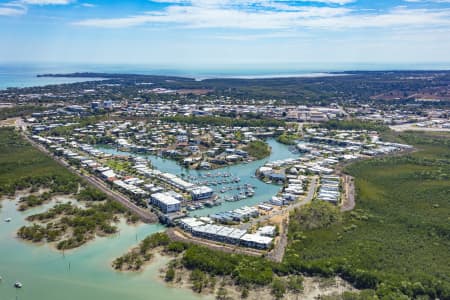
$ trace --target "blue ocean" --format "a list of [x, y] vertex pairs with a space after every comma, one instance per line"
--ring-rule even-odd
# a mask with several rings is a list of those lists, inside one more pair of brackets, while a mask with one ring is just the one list
[[450, 63], [436, 64], [377, 64], [345, 63], [340, 64], [332, 63], [327, 64], [323, 63], [260, 65], [240, 65], [204, 66], [200, 67], [188, 65], [170, 66], [142, 65], [87, 64], [59, 64], [55, 63], [47, 64], [40, 63], [38, 64], [14, 64], [10, 63], [8, 64], [0, 64], [0, 89], [5, 89], [11, 87], [22, 87], [43, 86], [53, 84], [79, 82], [93, 79], [79, 78], [63, 78], [37, 77], [38, 74], [85, 72], [116, 73], [179, 76], [194, 78], [198, 80], [210, 78], [258, 78], [281, 77], [311, 77], [330, 76], [329, 72], [360, 71], [387, 70], [450, 70]]

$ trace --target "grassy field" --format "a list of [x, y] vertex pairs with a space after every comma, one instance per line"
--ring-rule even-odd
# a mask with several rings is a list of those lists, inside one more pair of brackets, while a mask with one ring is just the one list
[[71, 193], [76, 192], [78, 185], [79, 179], [64, 168], [60, 166], [50, 158], [43, 154], [22, 138], [19, 133], [15, 132], [13, 128], [0, 128], [0, 195], [5, 194], [13, 194], [17, 190], [32, 188], [36, 189], [40, 187], [50, 188], [52, 192]]
[[439, 134], [405, 133], [395, 138], [418, 147], [418, 151], [407, 155], [381, 158], [358, 162], [348, 167], [346, 171], [356, 178], [357, 202], [355, 211], [344, 214], [342, 222], [328, 228], [306, 230], [293, 216], [289, 236], [290, 240], [284, 263], [289, 269], [324, 275], [339, 274], [353, 282], [357, 287], [376, 289], [379, 297], [385, 299], [399, 299], [416, 297], [450, 299], [450, 250], [450, 136]]

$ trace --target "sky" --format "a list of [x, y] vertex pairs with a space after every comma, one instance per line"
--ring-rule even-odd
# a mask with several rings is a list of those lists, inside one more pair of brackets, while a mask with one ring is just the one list
[[107, 0], [0, 0], [0, 63], [41, 62], [132, 64], [171, 66], [183, 65], [196, 66], [221, 65], [269, 65], [366, 63], [373, 64], [430, 64], [450, 62], [450, 0], [302, 0], [298, 1], [276, 0], [221, 0], [143, 0], [129, 1]]

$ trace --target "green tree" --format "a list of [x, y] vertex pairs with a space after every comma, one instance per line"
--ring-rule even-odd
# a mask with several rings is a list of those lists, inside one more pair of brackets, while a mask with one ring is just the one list
[[222, 286], [221, 285], [217, 291], [216, 295], [216, 299], [219, 300], [225, 300], [232, 299], [228, 296], [228, 292], [226, 288]]
[[165, 277], [165, 281], [170, 282], [174, 280], [175, 276], [175, 271], [173, 267], [169, 267], [166, 272]]
[[274, 278], [274, 279], [271, 286], [271, 293], [275, 298], [276, 299], [282, 299], [286, 291], [286, 282], [279, 278]]

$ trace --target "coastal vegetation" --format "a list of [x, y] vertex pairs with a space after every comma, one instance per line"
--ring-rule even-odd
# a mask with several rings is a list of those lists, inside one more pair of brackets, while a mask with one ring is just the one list
[[[32, 145], [22, 138], [18, 132], [11, 128], [0, 128], [0, 164], [0, 195], [12, 195], [17, 191], [27, 189], [34, 191], [44, 188], [49, 189], [49, 193], [61, 193], [68, 194], [75, 193], [78, 188], [79, 179], [54, 161], [49, 157], [32, 147]], [[30, 204], [40, 202], [40, 199], [33, 199], [24, 200]]]
[[[274, 273], [270, 262], [263, 258], [236, 254], [230, 254], [208, 249], [206, 247], [175, 241], [171, 241], [166, 233], [156, 233], [144, 239], [138, 246], [122, 256], [116, 259], [112, 264], [115, 269], [122, 270], [140, 270], [144, 262], [150, 260], [153, 254], [154, 249], [159, 248], [160, 252], [172, 255], [176, 257], [180, 267], [191, 271], [190, 279], [194, 291], [200, 292], [209, 285], [216, 276], [229, 276], [235, 284], [242, 286], [247, 286], [256, 285], [260, 286], [269, 285], [272, 281]], [[165, 280], [172, 281], [176, 274], [176, 268], [171, 264], [165, 274]]]
[[254, 141], [251, 141], [248, 145], [244, 147], [244, 150], [248, 152], [249, 155], [258, 159], [262, 159], [270, 155], [271, 151], [270, 147], [266, 142], [258, 140]]
[[[170, 244], [170, 240], [168, 236], [164, 233], [156, 233], [149, 236], [142, 240], [138, 246], [138, 247], [132, 249], [127, 253], [122, 256], [117, 258], [113, 261], [113, 265], [114, 269], [119, 270], [140, 270], [144, 263], [150, 260], [153, 256], [152, 250], [158, 247], [167, 246]], [[171, 281], [170, 279], [170, 275], [168, 275], [167, 281]], [[166, 247], [167, 251], [170, 251], [168, 246]]]
[[[121, 257], [115, 260], [112, 265], [115, 269], [125, 271], [137, 271], [157, 253], [172, 257], [165, 268], [161, 270], [161, 278], [168, 283], [183, 286], [187, 283], [192, 290], [198, 293], [209, 294], [215, 294], [217, 299], [232, 299], [254, 297], [256, 291], [265, 295], [264, 300], [270, 294], [277, 299], [282, 299], [287, 296], [291, 299], [295, 299], [304, 292], [304, 278], [300, 273], [288, 274], [282, 264], [270, 261], [265, 258], [238, 254], [232, 254], [210, 249], [204, 246], [170, 240], [166, 233], [157, 233], [148, 237], [137, 246]], [[150, 247], [143, 247], [144, 244], [151, 245]]]
[[301, 222], [304, 211], [300, 210], [292, 215], [289, 230], [289, 243], [283, 263], [287, 271], [326, 276], [338, 274], [359, 288], [375, 290], [378, 297], [382, 299], [433, 298], [448, 299], [450, 295], [449, 277], [450, 269], [447, 263], [450, 258], [448, 250], [450, 230], [447, 220], [450, 207], [448, 202], [450, 165], [450, 147], [449, 136], [438, 136], [433, 134], [405, 133], [397, 138], [416, 147], [420, 150], [407, 155], [378, 158], [358, 162], [348, 167], [346, 171], [355, 177], [357, 193], [356, 210], [342, 215], [342, 221], [323, 226], [309, 226]]
[[38, 195], [33, 195], [33, 194], [26, 196], [20, 198], [19, 201], [20, 205], [19, 206], [19, 210], [22, 211], [26, 210], [29, 208], [42, 205], [45, 202], [51, 199], [52, 195], [51, 193], [47, 192], [43, 192], [42, 194]]
[[129, 212], [121, 205], [108, 199], [104, 193], [94, 188], [88, 186], [76, 176], [58, 164], [52, 159], [36, 149], [12, 128], [0, 128], [0, 185], [0, 195], [12, 195], [21, 190], [27, 190], [27, 194], [19, 199], [19, 210], [25, 210], [32, 207], [39, 206], [50, 200], [56, 195], [68, 195], [75, 198], [85, 204], [87, 208], [82, 208], [70, 203], [57, 204], [45, 212], [30, 216], [26, 219], [34, 224], [21, 227], [17, 233], [20, 238], [34, 242], [55, 242], [58, 249], [63, 250], [77, 247], [94, 238], [96, 234], [103, 235], [115, 233], [118, 228], [114, 225], [118, 220], [118, 216], [123, 216], [130, 222], [137, 222], [138, 217]]
[[307, 230], [325, 228], [330, 228], [340, 223], [342, 218], [341, 214], [339, 212], [339, 208], [332, 204], [324, 201], [317, 200], [310, 203], [304, 206], [300, 209], [298, 208], [292, 213], [290, 223], [290, 229], [294, 232], [298, 232], [301, 230]]
[[95, 235], [107, 235], [116, 233], [118, 229], [114, 224], [119, 221], [118, 216], [126, 216], [128, 211], [119, 203], [108, 200], [101, 203], [94, 204], [92, 203], [87, 203], [85, 208], [81, 208], [71, 203], [58, 204], [47, 211], [42, 213], [29, 216], [27, 220], [34, 223], [28, 226], [22, 226], [17, 233], [20, 238], [34, 242], [57, 242], [56, 247], [60, 250], [75, 248], [84, 244], [95, 237]]
[[86, 188], [80, 191], [76, 196], [77, 200], [82, 201], [102, 201], [107, 199], [107, 198], [106, 194], [94, 188], [90, 187], [86, 187]]
[[326, 279], [338, 275], [362, 291], [358, 293], [348, 292], [338, 295], [332, 295], [325, 299], [450, 299], [449, 281], [450, 271], [447, 263], [450, 258], [448, 253], [450, 230], [447, 220], [449, 208], [448, 195], [450, 191], [448, 185], [450, 170], [450, 144], [448, 135], [437, 134], [405, 133], [396, 137], [420, 150], [401, 156], [382, 157], [357, 162], [347, 167], [346, 172], [355, 177], [357, 193], [357, 205], [354, 211], [342, 213], [333, 205], [315, 200], [310, 204], [291, 213], [288, 234], [288, 244], [284, 258], [280, 264], [263, 258], [212, 250], [203, 246], [181, 243], [175, 247], [169, 240], [162, 248], [165, 253], [170, 248], [176, 248], [178, 268], [171, 266], [166, 275], [167, 281], [176, 280], [180, 267], [194, 273], [192, 284], [194, 290], [200, 291], [208, 286], [211, 278], [227, 278], [245, 294], [247, 289], [258, 287], [269, 287], [273, 297], [280, 299], [289, 291], [302, 290], [302, 279], [294, 277], [299, 275], [320, 276]]
[[297, 140], [301, 139], [300, 138], [300, 135], [291, 133], [285, 132], [284, 133], [278, 136], [276, 140], [280, 143], [287, 145], [295, 145]]
[[[232, 287], [245, 299], [255, 290], [259, 289], [276, 299], [288, 299], [288, 294], [299, 294], [308, 289], [309, 276], [320, 276], [320, 284], [324, 286], [339, 276], [349, 281], [361, 291], [319, 297], [323, 299], [450, 299], [449, 228], [450, 135], [442, 133], [392, 133], [383, 122], [348, 120], [332, 120], [322, 125], [329, 130], [375, 130], [393, 141], [415, 145], [416, 151], [405, 155], [378, 157], [344, 166], [344, 172], [354, 176], [357, 193], [356, 208], [349, 212], [340, 212], [339, 208], [325, 202], [315, 201], [292, 212], [290, 216], [287, 248], [283, 262], [273, 262], [267, 258], [221, 252], [202, 246], [173, 241], [164, 232], [147, 237], [135, 248], [113, 262], [113, 267], [119, 270], [138, 271], [158, 253], [172, 257], [166, 269], [161, 271], [166, 282], [178, 285], [183, 276], [189, 280], [190, 287], [197, 293], [213, 292], [218, 300], [239, 298], [226, 289]], [[238, 140], [239, 150], [246, 141], [245, 130], [230, 127], [262, 127], [266, 136], [274, 134], [279, 142], [292, 146], [298, 138], [282, 119], [288, 119], [289, 111], [303, 108], [283, 105], [305, 103], [312, 106], [329, 103], [345, 105], [346, 111], [359, 117], [374, 109], [368, 116], [395, 120], [405, 112], [405, 120], [436, 115], [441, 107], [447, 109], [449, 72], [428, 72], [353, 72], [347, 76], [250, 80], [216, 79], [198, 81], [186, 78], [111, 74], [101, 85], [94, 82], [8, 90], [0, 93], [12, 103], [35, 103], [36, 107], [30, 105], [1, 110], [0, 119], [28, 115], [48, 108], [55, 110], [40, 120], [40, 124], [54, 128], [39, 134], [71, 138], [81, 144], [112, 143], [119, 137], [125, 137], [133, 143], [149, 140], [138, 146], [150, 147], [154, 131], [140, 125], [133, 129], [135, 123], [149, 118], [176, 123], [193, 124], [185, 132], [189, 139], [197, 139], [201, 149], [218, 146], [203, 127], [199, 131], [204, 143], [191, 131], [197, 127], [227, 126], [226, 140]], [[28, 217], [29, 225], [21, 227], [17, 233], [20, 238], [39, 243], [51, 243], [61, 250], [77, 247], [99, 235], [115, 234], [120, 216], [131, 222], [137, 221], [137, 217], [96, 189], [88, 187], [77, 177], [34, 148], [13, 129], [0, 129], [0, 196], [11, 196], [20, 190], [19, 209], [24, 210], [47, 203], [59, 194], [69, 195], [80, 202], [59, 204], [45, 212]], [[123, 107], [106, 116], [80, 118], [63, 113], [64, 106], [83, 104], [110, 99]], [[136, 122], [116, 133], [109, 129], [95, 135], [96, 127], [74, 130], [104, 120], [120, 120], [128, 116]], [[183, 114], [190, 110], [179, 109], [186, 104], [196, 104], [194, 113], [209, 113], [211, 107], [231, 105], [214, 116], [192, 116], [160, 117], [164, 115]], [[131, 162], [114, 159], [101, 159], [101, 163], [108, 166], [121, 175], [133, 175]], [[246, 150], [258, 159], [269, 155], [263, 144], [251, 143]], [[152, 88], [170, 88], [173, 92], [158, 94], [142, 87], [140, 83], [152, 82]], [[178, 93], [178, 89], [202, 88], [206, 92], [200, 96]], [[368, 140], [373, 135], [364, 133], [355, 139]], [[167, 141], [175, 144], [176, 134], [171, 134]], [[40, 106], [45, 102], [58, 105], [58, 110], [53, 106]], [[240, 104], [255, 105], [255, 109], [247, 107], [241, 108]], [[437, 102], [427, 96], [444, 98]], [[158, 108], [167, 103], [168, 110]], [[176, 156], [180, 161], [185, 156]], [[180, 154], [184, 146], [180, 143]]]

